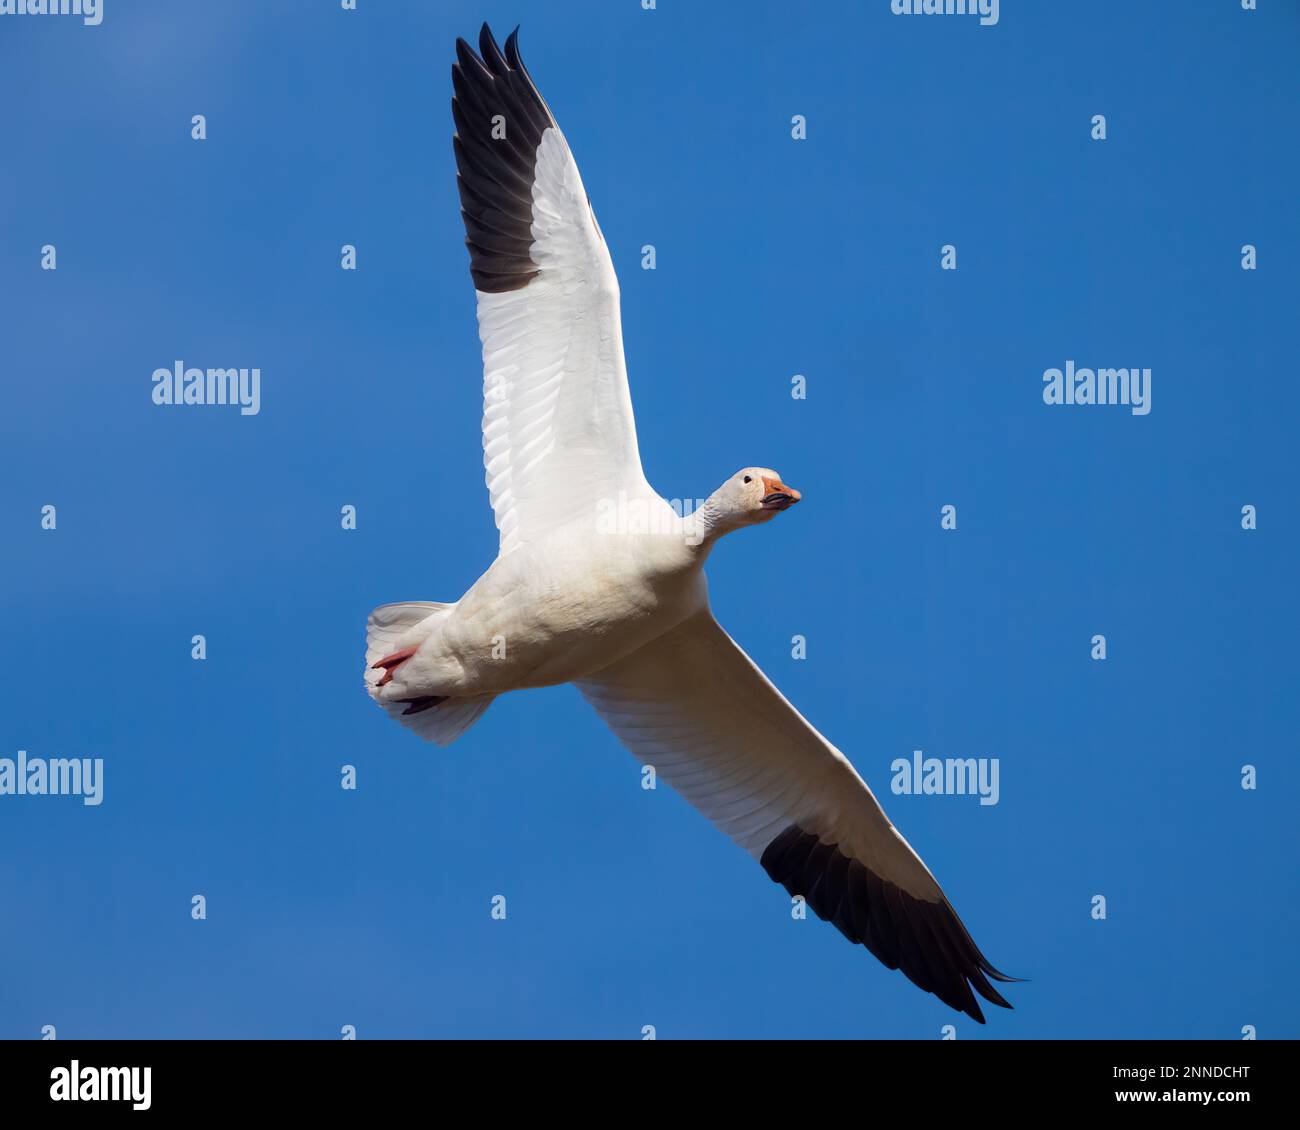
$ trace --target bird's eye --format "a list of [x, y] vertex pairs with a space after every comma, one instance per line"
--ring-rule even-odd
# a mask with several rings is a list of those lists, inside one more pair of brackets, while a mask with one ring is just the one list
[[752, 481], [751, 476], [745, 475], [743, 481], [746, 485]]

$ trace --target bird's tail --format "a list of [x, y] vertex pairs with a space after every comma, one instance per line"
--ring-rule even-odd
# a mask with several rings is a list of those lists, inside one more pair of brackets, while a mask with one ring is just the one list
[[[382, 698], [379, 689], [391, 679], [391, 670], [411, 654], [438, 629], [440, 620], [454, 608], [454, 604], [420, 601], [384, 605], [372, 610], [367, 622], [365, 681], [368, 693], [394, 718], [423, 738], [442, 746], [451, 744], [480, 717], [495, 696], [489, 695], [470, 698], [431, 698], [409, 702], [398, 702]], [[393, 661], [382, 667], [377, 665], [384, 660]]]

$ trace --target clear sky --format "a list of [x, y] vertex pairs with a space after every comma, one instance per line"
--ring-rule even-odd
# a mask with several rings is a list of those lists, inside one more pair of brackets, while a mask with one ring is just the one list
[[[999, 21], [892, 15], [888, 0], [806, 4], [615, 0], [340, 4], [109, 0], [98, 28], [71, 17], [0, 16], [0, 376], [0, 756], [103, 758], [104, 800], [0, 795], [0, 1036], [199, 1037], [478, 1037], [813, 1037], [989, 1038], [1298, 1036], [1297, 743], [1296, 296], [1300, 14], [1290, 1], [1002, 3]], [[639, 767], [570, 687], [507, 696], [453, 748], [428, 747], [384, 717], [360, 684], [365, 613], [387, 600], [458, 598], [497, 550], [480, 464], [480, 356], [449, 141], [452, 45], [485, 19], [520, 34], [525, 60], [570, 140], [621, 277], [627, 357], [646, 473], [665, 497], [704, 497], [739, 466], [770, 465], [805, 494], [800, 508], [722, 543], [708, 565], [717, 616], [815, 725], [848, 754], [933, 871], [993, 964], [1027, 979], [981, 1030], [816, 920], [792, 921], [787, 894], [669, 789], [642, 790]], [[261, 411], [153, 405], [151, 373], [175, 364], [261, 368]], [[892, 795], [890, 763], [919, 749], [929, 756], [998, 758], [1000, 798]], [[1044, 404], [1043, 371], [1067, 365], [1151, 369], [1152, 409]]]

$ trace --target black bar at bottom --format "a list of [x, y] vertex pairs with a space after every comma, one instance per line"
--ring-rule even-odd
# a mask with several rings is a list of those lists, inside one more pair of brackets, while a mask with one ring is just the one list
[[662, 1041], [666, 1048], [631, 1048], [614, 1043], [521, 1043], [385, 1041], [59, 1041], [8, 1041], [0, 1050], [0, 1086], [6, 1125], [19, 1126], [13, 1114], [43, 1116], [74, 1108], [92, 1116], [112, 1109], [140, 1114], [220, 1116], [280, 1111], [327, 1116], [367, 1115], [453, 1099], [483, 1101], [496, 1119], [515, 1102], [527, 1111], [545, 1099], [564, 1102], [567, 1111], [665, 1108], [678, 1116], [700, 1097], [746, 1105], [780, 1096], [801, 1101], [848, 1092], [914, 1104], [927, 1115], [980, 1109], [1084, 1112], [1128, 1107], [1178, 1109], [1262, 1108], [1285, 1099], [1284, 1084], [1294, 1067], [1296, 1043], [1288, 1041], [1160, 1042], [1082, 1041], [1036, 1042], [974, 1041], [791, 1043]]

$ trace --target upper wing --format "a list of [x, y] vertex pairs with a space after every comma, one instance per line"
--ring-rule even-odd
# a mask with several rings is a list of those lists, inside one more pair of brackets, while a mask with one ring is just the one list
[[991, 1003], [1011, 1007], [986, 980], [1013, 981], [993, 968], [978, 949], [928, 869], [895, 828], [853, 766], [796, 711], [706, 610], [628, 657], [577, 685], [624, 743], [714, 823], [758, 859], [771, 878], [805, 899], [821, 918], [832, 921], [852, 942], [861, 942], [889, 968], [900, 968], [914, 983], [980, 1022], [984, 1019], [970, 986]]
[[485, 23], [480, 36], [481, 57], [460, 39], [453, 71], [458, 182], [477, 297], [484, 366], [483, 440], [486, 475], [503, 554], [593, 510], [600, 500], [649, 492], [640, 463], [623, 353], [617, 278], [569, 147], [518, 55], [516, 30], [500, 51]]

